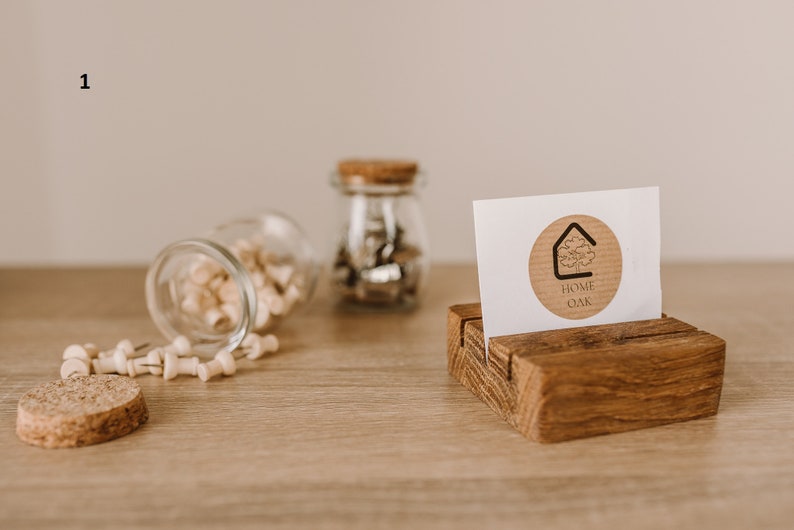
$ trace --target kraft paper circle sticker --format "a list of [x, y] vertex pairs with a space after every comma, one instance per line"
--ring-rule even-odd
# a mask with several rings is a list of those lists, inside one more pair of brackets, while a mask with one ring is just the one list
[[529, 278], [533, 289], [539, 301], [551, 312], [563, 318], [574, 320], [584, 319], [597, 314], [607, 307], [614, 297], [620, 284], [622, 272], [622, 255], [620, 245], [612, 230], [603, 222], [595, 217], [584, 215], [571, 215], [556, 220], [543, 230], [535, 242], [529, 256]]

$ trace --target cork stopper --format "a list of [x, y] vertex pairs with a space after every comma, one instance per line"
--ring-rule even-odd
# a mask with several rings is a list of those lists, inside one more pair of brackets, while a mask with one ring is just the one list
[[412, 184], [418, 171], [418, 165], [415, 161], [401, 160], [369, 159], [349, 159], [338, 162], [338, 169], [340, 181], [346, 184]]
[[30, 444], [48, 448], [84, 446], [111, 440], [130, 433], [148, 420], [148, 411], [139, 385], [129, 378], [115, 375], [92, 375], [88, 376], [76, 376], [46, 383], [32, 389], [20, 398], [17, 411], [16, 433], [21, 440]]

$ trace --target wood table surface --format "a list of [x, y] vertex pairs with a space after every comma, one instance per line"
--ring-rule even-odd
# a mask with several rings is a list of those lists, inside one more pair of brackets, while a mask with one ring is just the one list
[[136, 432], [111, 442], [75, 449], [43, 449], [22, 443], [14, 433], [17, 401], [29, 388], [58, 377], [61, 351], [72, 342], [112, 345], [124, 336], [136, 341], [163, 342], [146, 311], [143, 294], [144, 269], [2, 269], [0, 279], [0, 528], [427, 528], [645, 528], [794, 529], [794, 264], [740, 265], [697, 264], [663, 266], [664, 311], [727, 340], [728, 348], [720, 412], [714, 417], [638, 431], [547, 445], [533, 443], [522, 437], [447, 373], [445, 349], [446, 307], [479, 300], [475, 266], [436, 266], [422, 308], [408, 314], [343, 314], [336, 312], [321, 288], [309, 309], [284, 323], [278, 332], [283, 348], [271, 357], [241, 366], [236, 376], [203, 382], [183, 375], [169, 382], [154, 376], [139, 376], [151, 419]]

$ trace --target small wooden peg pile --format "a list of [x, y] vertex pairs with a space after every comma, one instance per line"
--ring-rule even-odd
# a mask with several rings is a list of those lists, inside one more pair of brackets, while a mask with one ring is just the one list
[[[231, 252], [246, 269], [256, 291], [257, 307], [253, 329], [259, 333], [272, 326], [276, 320], [289, 314], [295, 305], [307, 298], [308, 280], [288, 257], [282, 257], [265, 249], [264, 243], [253, 238], [238, 240], [228, 247]], [[179, 291], [184, 294], [180, 308], [185, 315], [202, 321], [217, 331], [231, 329], [239, 323], [241, 316], [240, 296], [238, 285], [225, 268], [209, 257], [199, 257], [190, 264], [187, 274], [180, 282]]]
[[135, 346], [127, 339], [120, 341], [113, 349], [101, 350], [94, 344], [75, 344], [65, 347], [60, 373], [63, 379], [94, 374], [115, 374], [126, 375], [133, 378], [143, 374], [162, 375], [165, 380], [170, 380], [180, 375], [198, 376], [204, 382], [220, 374], [230, 376], [236, 373], [238, 360], [244, 357], [250, 360], [257, 360], [266, 354], [278, 351], [279, 342], [276, 336], [271, 334], [263, 336], [250, 332], [234, 352], [219, 351], [212, 360], [202, 363], [198, 356], [190, 356], [193, 352], [192, 345], [185, 336], [177, 336], [172, 343], [156, 347], [143, 354], [137, 354], [149, 344]]

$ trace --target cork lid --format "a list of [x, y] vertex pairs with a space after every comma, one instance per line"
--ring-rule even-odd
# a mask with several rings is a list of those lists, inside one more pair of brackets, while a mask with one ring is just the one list
[[76, 447], [104, 442], [129, 434], [147, 421], [149, 414], [140, 386], [129, 377], [102, 374], [100, 375], [78, 376], [49, 382], [35, 387], [22, 396], [18, 402], [16, 430], [17, 436], [26, 443], [47, 448]]
[[418, 170], [418, 165], [415, 161], [403, 160], [373, 159], [348, 159], [338, 162], [338, 169], [340, 181], [347, 184], [412, 184]]

